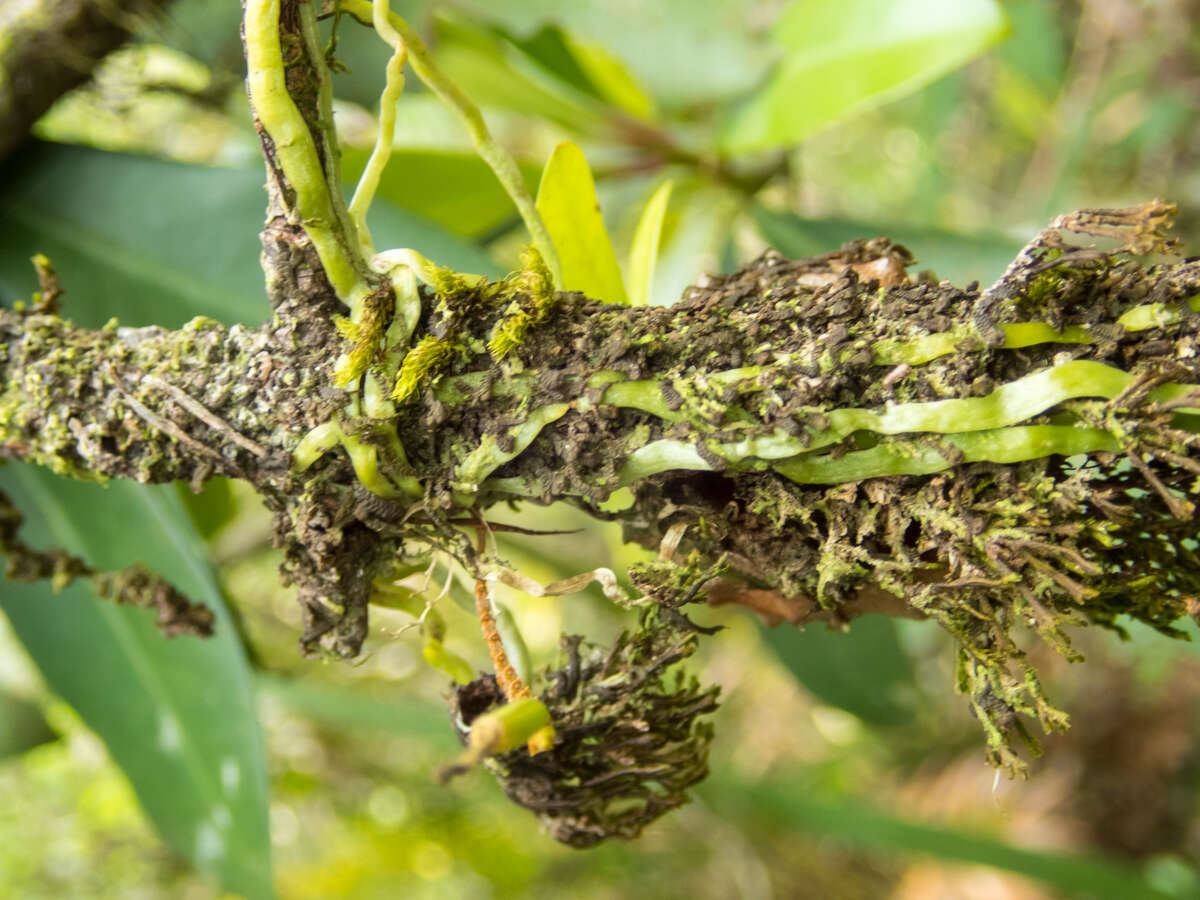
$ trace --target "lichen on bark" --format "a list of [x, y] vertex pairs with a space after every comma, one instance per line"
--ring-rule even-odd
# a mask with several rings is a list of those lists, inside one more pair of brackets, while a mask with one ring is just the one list
[[[686, 680], [665, 684], [658, 673], [690, 651], [696, 635], [673, 610], [684, 602], [738, 603], [795, 626], [816, 620], [843, 624], [866, 612], [932, 618], [959, 643], [959, 683], [984, 729], [993, 763], [1020, 770], [1016, 741], [1034, 739], [1026, 717], [1049, 731], [1065, 726], [1024, 656], [1032, 637], [1074, 659], [1068, 629], [1089, 623], [1117, 630], [1123, 614], [1175, 637], [1177, 620], [1200, 609], [1194, 499], [1200, 467], [1200, 262], [1168, 258], [1147, 266], [1137, 255], [1172, 250], [1164, 234], [1172, 211], [1163, 204], [1067, 215], [1028, 245], [999, 283], [986, 291], [907, 276], [909, 253], [881, 237], [799, 262], [770, 253], [731, 274], [706, 277], [671, 307], [630, 309], [548, 289], [548, 277], [534, 265], [499, 283], [444, 277], [394, 303], [395, 278], [367, 265], [341, 204], [321, 54], [306, 3], [257, 3], [247, 45], [279, 78], [250, 80], [269, 179], [262, 255], [273, 320], [254, 330], [199, 320], [182, 329], [77, 329], [50, 308], [0, 313], [0, 453], [73, 476], [202, 481], [215, 473], [249, 481], [275, 514], [275, 538], [305, 614], [304, 651], [354, 656], [364, 641], [374, 580], [449, 558], [479, 581], [495, 562], [470, 538], [495, 503], [564, 501], [623, 525], [626, 538], [660, 551], [659, 566], [631, 575], [643, 598], [638, 629], [608, 652], [573, 646], [577, 672], [539, 682], [562, 742], [546, 760], [499, 759], [507, 785], [573, 843], [636, 830], [701, 774], [708, 733], [693, 720], [713, 706], [711, 693]], [[671, 739], [644, 746], [658, 790], [628, 776], [610, 744], [653, 713]], [[656, 803], [608, 808], [608, 789], [571, 794], [589, 780]], [[23, 554], [34, 570], [55, 574], [54, 559]], [[1118, 238], [1102, 251], [1072, 236]], [[614, 677], [629, 689], [619, 697], [603, 692]], [[633, 498], [622, 510], [610, 503], [621, 487]], [[599, 747], [585, 740], [604, 721]]]

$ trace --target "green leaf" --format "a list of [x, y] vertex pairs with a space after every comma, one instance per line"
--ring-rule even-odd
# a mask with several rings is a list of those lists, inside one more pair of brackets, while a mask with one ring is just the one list
[[206, 540], [210, 538], [236, 516], [238, 509], [231, 480], [223, 477], [212, 477], [204, 484], [200, 493], [194, 493], [189, 485], [181, 481], [174, 482], [174, 487], [196, 530]]
[[1064, 897], [1127, 898], [1131, 900], [1164, 900], [1171, 897], [1193, 897], [1196, 882], [1181, 892], [1159, 890], [1129, 864], [1093, 855], [1041, 852], [1018, 847], [972, 829], [941, 827], [894, 816], [856, 799], [831, 796], [799, 779], [772, 778], [750, 782], [716, 776], [699, 792], [711, 798], [712, 805], [730, 814], [740, 806], [752, 806], [752, 821], [774, 820], [827, 841], [908, 858], [915, 856], [995, 868], [1023, 875], [1059, 889]]
[[128, 777], [146, 813], [168, 844], [198, 867], [215, 875], [226, 889], [254, 900], [272, 898], [265, 758], [245, 656], [201, 546], [172, 487], [117, 482], [105, 487], [60, 479], [32, 466], [10, 465], [0, 470], [0, 484], [28, 517], [21, 536], [34, 547], [61, 546], [103, 569], [119, 568], [140, 560], [165, 575], [192, 599], [206, 603], [217, 615], [214, 637], [204, 640], [192, 637], [166, 639], [155, 629], [153, 612], [100, 601], [87, 589], [77, 585], [55, 595], [47, 584], [25, 585], [6, 584], [0, 604], [52, 690], [61, 695], [105, 742], [113, 758]]
[[915, 271], [926, 266], [934, 269], [937, 277], [963, 285], [975, 280], [986, 286], [997, 280], [1023, 245], [1020, 241], [998, 233], [965, 234], [922, 225], [900, 224], [891, 225], [836, 219], [804, 219], [793, 214], [778, 212], [756, 205], [752, 210], [754, 221], [766, 242], [786, 256], [800, 258], [821, 254], [835, 249], [847, 241], [884, 235], [908, 248], [916, 258]]
[[564, 32], [564, 36], [575, 59], [598, 94], [608, 102], [634, 117], [647, 120], [652, 119], [656, 113], [654, 101], [648, 92], [636, 79], [620, 58], [599, 43], [583, 39], [573, 34]]
[[585, 40], [556, 24], [543, 24], [533, 35], [524, 39], [500, 28], [494, 30], [520, 49], [547, 72], [579, 91], [606, 104], [610, 104], [636, 117], [647, 118], [653, 113], [653, 101], [617, 56], [598, 43]]
[[166, 9], [158, 29], [155, 33], [158, 40], [188, 54], [214, 68], [218, 67], [242, 72], [240, 43], [238, 36], [240, 17], [238, 6], [221, 0], [174, 0]]
[[1010, 22], [1011, 34], [997, 49], [996, 55], [1005, 65], [1020, 72], [1033, 83], [1035, 89], [1046, 95], [1055, 95], [1061, 87], [1068, 60], [1070, 41], [1060, 20], [1061, 9], [1040, 0], [1005, 0], [1004, 11]]
[[760, 150], [792, 144], [857, 111], [907, 94], [974, 57], [1006, 34], [1006, 20], [994, 0], [803, 0], [792, 3], [776, 25], [772, 36], [787, 51], [768, 82], [726, 121], [719, 135], [719, 146], [726, 154]]
[[435, 58], [440, 68], [480, 107], [490, 106], [548, 119], [576, 132], [592, 131], [603, 121], [602, 104], [544, 67], [538, 60], [500, 34], [478, 27], [463, 20], [442, 15], [435, 21], [436, 45]]
[[368, 215], [368, 224], [377, 250], [396, 248], [411, 248], [438, 264], [460, 272], [467, 272], [492, 277], [503, 275], [498, 266], [476, 245], [448, 231], [432, 221], [398, 206], [385, 197], [377, 197], [372, 202]]
[[749, 26], [745, 0], [656, 0], [652, 3], [624, 3], [618, 7], [604, 2], [564, 3], [560, 0], [491, 0], [485, 5], [476, 5], [479, 12], [514, 32], [529, 34], [551, 20], [572, 33], [600, 43], [617, 55], [662, 105], [676, 109], [709, 104], [751, 89], [761, 77], [769, 62], [753, 29]]
[[628, 302], [616, 256], [599, 208], [592, 175], [582, 151], [574, 143], [564, 142], [556, 147], [547, 163], [539, 188], [537, 206], [559, 254], [564, 289], [581, 292], [595, 299], [624, 304]]
[[571, 48], [567, 33], [556, 24], [542, 24], [542, 26], [529, 36], [524, 38], [501, 28], [492, 28], [492, 33], [518, 47], [544, 70], [570, 86], [596, 99], [603, 99]]
[[773, 649], [781, 662], [801, 684], [823, 703], [840, 708], [873, 725], [898, 725], [911, 721], [914, 714], [912, 705], [913, 675], [910, 660], [901, 645], [894, 621], [882, 616], [867, 616], [855, 620], [846, 634], [833, 631], [822, 625], [810, 625], [804, 630], [785, 624], [764, 630], [764, 642]]
[[30, 701], [4, 690], [0, 690], [0, 759], [19, 755], [32, 748], [55, 740], [58, 736], [50, 727], [38, 706]]
[[[220, 169], [186, 165], [74, 147], [43, 144], [0, 167], [0, 301], [28, 300], [38, 285], [29, 257], [44, 252], [58, 271], [65, 292], [63, 314], [82, 325], [97, 328], [113, 316], [130, 327], [155, 324], [174, 328], [200, 314], [228, 323], [258, 324], [267, 314], [259, 239], [266, 201], [262, 171]], [[497, 268], [479, 248], [423, 218], [381, 199], [371, 207], [370, 222], [379, 247], [411, 246], [440, 263], [462, 271], [498, 274]]]
[[364, 683], [345, 685], [322, 681], [286, 677], [278, 674], [258, 673], [255, 677], [255, 684], [259, 692], [286, 705], [306, 718], [340, 731], [355, 729], [378, 732], [415, 739], [443, 747], [448, 755], [453, 752], [457, 745], [447, 721], [445, 707], [416, 697], [401, 696], [391, 687], [381, 690]]
[[64, 314], [80, 324], [95, 328], [117, 314], [123, 324], [177, 326], [200, 314], [229, 323], [258, 323], [267, 316], [258, 238], [265, 207], [262, 172], [199, 167], [60, 145], [36, 144], [0, 168], [0, 299], [28, 300], [37, 283], [29, 258], [39, 252], [46, 254], [57, 269], [65, 291]]
[[648, 201], [636, 227], [630, 253], [629, 276], [630, 305], [643, 306], [649, 303], [657, 259], [662, 226], [673, 185], [673, 181], [666, 181], [658, 188]]
[[[516, 208], [490, 168], [473, 152], [396, 147], [392, 152], [379, 184], [377, 198], [385, 198], [399, 207], [416, 213], [459, 235], [472, 238], [484, 235], [508, 221], [519, 222]], [[362, 173], [372, 148], [344, 148], [342, 159], [343, 179], [352, 185]], [[536, 165], [518, 164], [531, 191], [535, 188], [540, 173]], [[431, 251], [421, 251], [436, 259]]]

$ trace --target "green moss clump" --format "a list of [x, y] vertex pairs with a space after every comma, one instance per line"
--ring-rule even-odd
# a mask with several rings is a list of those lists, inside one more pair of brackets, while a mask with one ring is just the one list
[[365, 298], [355, 321], [341, 319], [335, 323], [340, 333], [353, 344], [333, 374], [333, 381], [336, 386], [345, 388], [354, 383], [362, 376], [382, 352], [382, 339], [393, 314], [395, 306], [395, 296], [390, 285], [382, 284]]
[[406, 353], [391, 396], [397, 402], [403, 401], [415, 392], [422, 382], [432, 378], [449, 361], [453, 354], [453, 345], [451, 341], [427, 335]]
[[511, 296], [513, 301], [504, 315], [496, 324], [488, 344], [488, 353], [497, 361], [502, 360], [520, 344], [529, 328], [544, 321], [553, 306], [556, 295], [551, 274], [540, 253], [531, 245], [521, 255], [522, 271], [499, 296]]

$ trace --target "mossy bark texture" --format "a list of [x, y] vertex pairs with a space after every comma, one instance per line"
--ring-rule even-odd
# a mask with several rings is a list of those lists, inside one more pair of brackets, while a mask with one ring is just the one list
[[[866, 611], [931, 618], [952, 633], [960, 648], [959, 684], [987, 732], [993, 761], [1016, 769], [1014, 735], [1033, 741], [1023, 716], [1052, 731], [1067, 721], [1046, 699], [1021, 647], [1032, 633], [1071, 657], [1067, 627], [1092, 623], [1115, 629], [1122, 614], [1174, 635], [1177, 620], [1200, 609], [1194, 494], [1200, 481], [1200, 262], [1179, 260], [1165, 235], [1172, 210], [1163, 204], [1065, 215], [1029, 244], [999, 283], [986, 291], [907, 276], [908, 252], [884, 239], [858, 242], [817, 258], [792, 262], [770, 253], [732, 274], [703, 278], [672, 307], [630, 309], [551, 290], [533, 258], [524, 272], [498, 283], [470, 283], [447, 275], [422, 292], [415, 328], [392, 329], [392, 283], [362, 260], [340, 203], [323, 61], [305, 4], [286, 0], [275, 17], [283, 77], [258, 125], [267, 162], [269, 200], [262, 255], [274, 318], [255, 330], [196, 320], [183, 329], [77, 329], [50, 304], [0, 315], [0, 452], [75, 477], [199, 482], [218, 473], [254, 484], [276, 516], [276, 538], [306, 614], [303, 648], [353, 656], [364, 641], [372, 581], [437, 549], [482, 572], [471, 531], [496, 502], [569, 502], [623, 524], [627, 538], [661, 551], [666, 569], [634, 584], [666, 611], [698, 599], [743, 604], [781, 622], [846, 621]], [[608, 698], [582, 695], [566, 677], [545, 694], [563, 722]], [[562, 826], [575, 842], [587, 843], [605, 831], [584, 813]], [[337, 387], [338, 352], [357, 352], [355, 384]], [[607, 679], [604, 657], [578, 654], [574, 666]], [[319, 222], [304, 214], [305, 195], [333, 205]], [[672, 582], [670, 560], [687, 560], [688, 584]], [[535, 777], [537, 769], [509, 760], [508, 775]], [[690, 687], [694, 708], [710, 708], [711, 697]], [[321, 185], [291, 183], [294, 164]], [[621, 487], [633, 494], [623, 511], [611, 501]], [[354, 304], [368, 313], [347, 325]], [[693, 632], [668, 616], [678, 635]]]

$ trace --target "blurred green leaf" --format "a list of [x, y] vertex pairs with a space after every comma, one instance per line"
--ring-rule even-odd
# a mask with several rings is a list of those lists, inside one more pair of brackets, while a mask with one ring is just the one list
[[658, 0], [652, 3], [625, 3], [618, 7], [605, 0], [578, 0], [569, 4], [558, 0], [490, 0], [485, 4], [476, 4], [473, 9], [515, 33], [530, 33], [553, 21], [571, 33], [599, 43], [616, 55], [663, 106], [680, 108], [717, 101], [750, 89], [765, 70], [769, 61], [756, 34], [758, 24], [743, 0]]
[[48, 256], [62, 279], [65, 315], [80, 324], [95, 328], [114, 315], [129, 326], [158, 325], [176, 327], [198, 315], [207, 315], [227, 323], [258, 323], [267, 315], [258, 239], [266, 201], [261, 170], [233, 170], [192, 166], [61, 145], [35, 144], [0, 168], [0, 299], [27, 301], [38, 284], [28, 258], [40, 251]]
[[769, 81], [727, 120], [719, 135], [719, 146], [727, 154], [760, 150], [796, 143], [850, 113], [905, 95], [969, 60], [1003, 36], [1007, 24], [995, 0], [804, 0], [792, 3], [775, 26], [772, 37], [787, 51]]
[[600, 96], [618, 108], [637, 118], [650, 119], [655, 116], [655, 104], [649, 93], [638, 81], [618, 56], [599, 43], [585, 40], [576, 35], [568, 33], [564, 35], [576, 60]]
[[442, 15], [436, 21], [436, 60], [440, 68], [480, 107], [492, 106], [548, 119], [576, 132], [594, 130], [602, 120], [602, 104], [543, 66], [540, 61], [499, 33], [476, 26], [463, 20]]
[[[65, 291], [64, 314], [82, 325], [96, 328], [115, 315], [125, 326], [158, 325], [176, 327], [200, 314], [228, 323], [259, 323], [267, 314], [258, 238], [266, 203], [262, 171], [199, 167], [59, 145], [38, 145], [0, 169], [5, 194], [0, 203], [0, 300], [27, 300], [38, 287], [29, 257], [44, 252], [58, 271]], [[438, 262], [462, 271], [496, 274], [497, 268], [483, 251], [425, 219], [381, 199], [371, 206], [371, 229], [380, 247], [413, 247]], [[86, 292], [89, 306], [72, 305], [73, 295]]]
[[222, 477], [209, 478], [199, 494], [193, 492], [188, 484], [179, 481], [174, 484], [179, 497], [198, 533], [206, 539], [210, 537], [233, 518], [238, 512], [230, 479]]
[[38, 706], [30, 701], [0, 689], [0, 759], [19, 755], [32, 748], [57, 739], [57, 735], [50, 727]]
[[676, 181], [663, 221], [653, 282], [649, 295], [651, 302], [669, 305], [677, 301], [702, 273], [718, 271], [731, 234], [737, 232], [746, 207], [746, 199], [741, 193], [706, 183], [698, 177], [683, 177]]
[[797, 779], [772, 778], [752, 783], [731, 778], [715, 778], [699, 792], [714, 798], [712, 802], [727, 809], [751, 805], [756, 819], [764, 814], [796, 829], [848, 846], [910, 856], [916, 854], [946, 861], [988, 866], [1033, 878], [1064, 892], [1067, 897], [1121, 898], [1125, 900], [1163, 900], [1170, 897], [1195, 897], [1194, 889], [1183, 893], [1168, 893], [1155, 888], [1133, 867], [1100, 857], [1028, 850], [967, 829], [932, 826], [893, 816], [854, 799], [828, 796]]
[[916, 258], [916, 270], [924, 264], [936, 266], [936, 277], [964, 285], [974, 280], [986, 286], [997, 280], [1022, 246], [1021, 241], [998, 234], [965, 234], [925, 226], [900, 224], [890, 225], [834, 219], [811, 220], [755, 206], [753, 210], [754, 221], [766, 242], [788, 257], [802, 258], [827, 252], [850, 240], [884, 235], [908, 248]]
[[380, 690], [364, 684], [350, 686], [259, 672], [255, 677], [255, 686], [264, 697], [276, 700], [301, 714], [335, 730], [351, 728], [388, 733], [445, 746], [449, 755], [457, 746], [447, 709], [420, 698], [402, 694], [394, 690]]
[[536, 204], [559, 254], [564, 289], [582, 292], [591, 298], [618, 303], [628, 303], [619, 267], [597, 200], [593, 178], [582, 151], [574, 143], [564, 142], [556, 147], [547, 163], [539, 188]]
[[634, 116], [645, 118], [653, 112], [653, 102], [619, 58], [599, 43], [585, 40], [555, 24], [544, 24], [527, 39], [500, 29], [495, 31], [522, 50], [546, 71], [575, 89], [605, 104], [610, 104]]
[[543, 24], [538, 30], [524, 38], [502, 29], [494, 29], [495, 33], [519, 48], [532, 60], [566, 84], [598, 100], [604, 99], [582, 66], [574, 51], [564, 30], [558, 24]]
[[647, 202], [636, 228], [631, 248], [629, 270], [629, 281], [630, 305], [641, 306], [649, 303], [662, 227], [673, 184], [670, 180], [661, 184]]
[[997, 47], [996, 55], [1001, 61], [1020, 72], [1047, 96], [1053, 96], [1061, 87], [1066, 67], [1069, 42], [1059, 18], [1066, 11], [1062, 7], [1039, 0], [1004, 0], [1004, 11], [1011, 24], [1010, 36]]
[[763, 630], [764, 642], [774, 650], [780, 661], [804, 687], [823, 703], [840, 708], [873, 725], [897, 725], [910, 722], [914, 716], [912, 665], [899, 640], [894, 621], [884, 616], [867, 616], [856, 619], [845, 634], [831, 630], [823, 625], [810, 625], [804, 630], [785, 624]]
[[190, 637], [165, 639], [154, 625], [154, 613], [98, 600], [84, 587], [74, 585], [56, 596], [47, 584], [6, 585], [0, 604], [52, 690], [61, 695], [102, 738], [132, 784], [143, 807], [166, 841], [194, 865], [215, 875], [227, 889], [256, 900], [272, 897], [265, 758], [245, 656], [199, 541], [172, 487], [116, 482], [107, 487], [61, 479], [33, 466], [11, 465], [0, 470], [0, 484], [28, 517], [21, 536], [35, 547], [62, 546], [100, 568], [120, 568], [138, 560], [163, 573], [193, 600], [204, 602], [217, 616], [215, 636], [206, 640]]
[[368, 212], [368, 223], [376, 249], [413, 248], [437, 264], [459, 271], [494, 277], [504, 274], [497, 265], [479, 247], [423, 217], [398, 206], [385, 197], [376, 196]]
[[[376, 196], [385, 198], [399, 207], [417, 213], [461, 236], [474, 237], [485, 234], [509, 220], [518, 221], [516, 208], [490, 168], [473, 152], [394, 148], [382, 175]], [[342, 160], [343, 177], [347, 184], [353, 184], [361, 174], [370, 155], [370, 148], [351, 148], [344, 149]], [[531, 164], [518, 164], [531, 191], [537, 186], [539, 168]], [[432, 252], [422, 251], [436, 259]]]
[[240, 71], [244, 69], [240, 43], [237, 37], [240, 18], [238, 6], [221, 0], [175, 0], [167, 6], [165, 18], [161, 22], [153, 19], [148, 22], [151, 35], [212, 67], [228, 66]]

